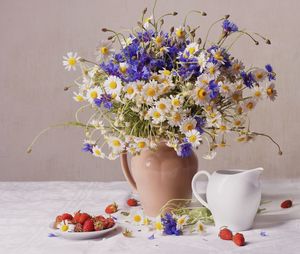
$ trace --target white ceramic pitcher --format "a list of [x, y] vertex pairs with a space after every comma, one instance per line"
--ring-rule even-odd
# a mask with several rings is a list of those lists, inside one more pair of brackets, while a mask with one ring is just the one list
[[[216, 228], [218, 229], [225, 226], [234, 231], [240, 231], [247, 230], [251, 228], [261, 200], [261, 191], [260, 176], [264, 168], [257, 168], [250, 170], [220, 170], [216, 171], [211, 175], [206, 171], [199, 171], [194, 177], [192, 181], [192, 187], [193, 193], [200, 203], [211, 211], [214, 219]], [[202, 174], [208, 176], [208, 183], [206, 193], [207, 203], [198, 193], [196, 187], [197, 181]]]

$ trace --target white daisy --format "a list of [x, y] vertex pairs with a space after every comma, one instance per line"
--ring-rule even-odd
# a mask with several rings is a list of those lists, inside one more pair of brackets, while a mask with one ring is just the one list
[[263, 69], [258, 68], [258, 69], [255, 70], [251, 73], [254, 78], [254, 79], [256, 82], [260, 82], [264, 81], [267, 76], [267, 72]]
[[145, 81], [142, 81], [138, 80], [134, 82], [133, 83], [135, 90], [136, 94], [141, 94], [145, 85]]
[[169, 52], [169, 47], [163, 46], [164, 47], [160, 47], [158, 54], [158, 55], [162, 57], [163, 56], [167, 53]]
[[218, 82], [218, 84], [220, 88], [220, 94], [225, 97], [229, 97], [232, 93], [232, 90], [229, 84], [230, 83], [224, 82], [226, 83], [222, 82]]
[[125, 146], [124, 142], [119, 138], [118, 137], [110, 136], [108, 137], [107, 138], [107, 142], [109, 146], [113, 149], [113, 153], [118, 153], [123, 151]]
[[163, 98], [161, 98], [161, 99], [155, 102], [155, 105], [158, 110], [162, 113], [164, 114], [168, 113], [171, 107], [171, 103], [169, 99]]
[[204, 233], [205, 231], [204, 225], [200, 222], [202, 221], [198, 221], [195, 225], [195, 228], [196, 232], [200, 233]]
[[180, 126], [180, 125], [182, 121], [186, 116], [187, 115], [183, 112], [179, 111], [173, 111], [172, 113], [171, 111], [171, 115], [168, 118], [168, 122], [170, 126], [174, 127], [175, 126]]
[[224, 134], [225, 133], [231, 132], [230, 131], [230, 126], [223, 121], [221, 123], [217, 124], [217, 127], [219, 132]]
[[207, 69], [205, 69], [207, 73], [209, 76], [209, 77], [213, 78], [217, 78], [218, 77], [220, 73], [219, 69], [219, 65], [218, 64], [214, 64], [210, 62], [211, 63], [207, 63], [206, 68]]
[[139, 210], [134, 210], [136, 211], [132, 211], [131, 215], [131, 219], [134, 225], [142, 225], [144, 220], [144, 216], [143, 213]]
[[232, 62], [231, 70], [232, 74], [237, 75], [235, 74], [239, 74], [242, 70], [244, 70], [245, 67], [243, 63], [240, 61], [236, 59]]
[[136, 86], [135, 82], [129, 82], [129, 83], [124, 86], [126, 87], [123, 87], [123, 91], [125, 92], [125, 98], [129, 99], [131, 100], [135, 95], [136, 91], [135, 84]]
[[197, 43], [193, 42], [186, 46], [185, 51], [185, 53], [187, 53], [191, 56], [192, 56], [196, 53], [197, 53], [199, 49], [199, 45]]
[[245, 118], [243, 118], [238, 116], [233, 119], [233, 123], [232, 123], [234, 127], [241, 127], [245, 122]]
[[122, 84], [121, 79], [115, 76], [109, 76], [107, 80], [104, 83], [104, 87], [107, 93], [112, 95], [112, 98], [114, 98], [119, 95], [122, 88]]
[[165, 119], [165, 117], [163, 113], [156, 108], [151, 108], [148, 112], [148, 114], [151, 118], [153, 123], [156, 124], [162, 123]]
[[196, 105], [203, 105], [207, 103], [209, 99], [209, 91], [208, 86], [200, 86], [195, 88], [192, 93], [192, 96], [194, 100]]
[[131, 45], [134, 39], [134, 37], [130, 37], [132, 36], [129, 37], [124, 40], [122, 40], [122, 43], [121, 41], [123, 48], [124, 48], [128, 46], [129, 45]]
[[147, 148], [149, 141], [148, 143], [148, 139], [144, 138], [142, 138], [136, 137], [135, 139], [134, 137], [135, 146], [137, 151], [139, 151], [145, 148]]
[[261, 100], [261, 99], [265, 98], [266, 95], [265, 92], [264, 88], [259, 86], [255, 86], [252, 90], [253, 94], [253, 98], [257, 100]]
[[208, 154], [203, 155], [203, 159], [209, 160], [213, 160], [215, 158], [216, 154], [217, 154], [215, 150], [212, 150], [207, 153]]
[[179, 110], [177, 109], [181, 108], [182, 105], [184, 100], [182, 96], [178, 95], [175, 96], [171, 95], [170, 97], [172, 108], [175, 110]]
[[187, 132], [192, 130], [195, 129], [196, 125], [197, 125], [197, 121], [194, 118], [190, 117], [185, 119], [181, 122], [180, 127], [180, 131], [183, 133], [187, 133]]
[[111, 41], [101, 41], [99, 45], [97, 46], [96, 51], [96, 60], [99, 62], [105, 61], [109, 59], [110, 57], [114, 52], [113, 46]]
[[179, 217], [178, 216], [177, 221], [176, 227], [178, 230], [182, 230], [185, 225], [186, 225], [189, 218], [189, 216], [187, 215], [183, 215]]
[[161, 217], [160, 216], [156, 217], [156, 218], [154, 222], [154, 228], [158, 233], [163, 234], [164, 229], [163, 224], [161, 220]]
[[162, 80], [166, 78], [169, 78], [172, 74], [172, 72], [171, 71], [164, 68], [164, 69], [159, 71], [160, 76], [160, 80], [161, 78]]
[[204, 70], [208, 60], [207, 56], [205, 52], [206, 51], [202, 51], [197, 58], [198, 63], [200, 67], [200, 72], [204, 72], [202, 71]]
[[144, 86], [142, 92], [144, 99], [149, 103], [150, 103], [157, 99], [158, 95], [158, 85], [156, 81], [154, 80], [152, 80]]
[[275, 85], [276, 84], [272, 83], [268, 85], [265, 90], [267, 97], [272, 101], [274, 101], [277, 95], [277, 90], [275, 89]]
[[101, 87], [93, 87], [95, 88], [88, 89], [86, 93], [87, 100], [92, 104], [94, 104], [94, 100], [97, 99], [99, 99], [102, 93], [101, 89], [99, 88]]
[[207, 122], [207, 127], [216, 127], [221, 124], [222, 120], [222, 114], [221, 116], [220, 112], [216, 111], [210, 111], [212, 112], [207, 112], [206, 120]]
[[191, 143], [194, 148], [198, 147], [200, 144], [201, 139], [202, 141], [201, 134], [196, 130], [194, 129], [189, 131], [185, 134], [188, 142]]
[[76, 66], [78, 62], [80, 59], [80, 58], [76, 52], [72, 53], [74, 52], [69, 52], [68, 51], [67, 56], [63, 56], [63, 66], [65, 66], [65, 69], [69, 71], [72, 70], [76, 71]]
[[95, 145], [92, 149], [93, 155], [96, 157], [105, 158], [105, 155], [97, 145]]
[[244, 112], [251, 111], [255, 108], [257, 101], [253, 99], [249, 99], [242, 102], [242, 107]]
[[157, 46], [160, 47], [164, 41], [164, 39], [163, 35], [159, 35], [157, 36], [152, 39]]
[[182, 26], [181, 26], [175, 29], [175, 31], [176, 37], [180, 40], [184, 40], [186, 33], [186, 32]]
[[224, 55], [224, 50], [220, 49], [214, 49], [210, 51], [212, 52], [211, 53], [214, 59], [223, 64], [224, 64], [224, 57], [223, 53]]
[[207, 74], [203, 74], [201, 75], [197, 78], [196, 85], [201, 86], [205, 86], [209, 85], [209, 82], [213, 79]]
[[65, 220], [61, 222], [61, 223], [57, 225], [58, 229], [59, 229], [63, 232], [74, 232], [75, 225], [71, 224], [69, 224], [68, 220]]
[[74, 92], [74, 94], [73, 99], [78, 102], [82, 102], [86, 99], [84, 97], [81, 93], [78, 93]]

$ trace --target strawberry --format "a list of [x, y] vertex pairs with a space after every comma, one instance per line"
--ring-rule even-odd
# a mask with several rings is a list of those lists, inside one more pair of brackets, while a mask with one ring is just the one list
[[83, 227], [82, 224], [78, 223], [75, 225], [74, 232], [82, 232], [83, 231]]
[[291, 200], [286, 200], [281, 203], [281, 208], [289, 208], [293, 205]]
[[130, 206], [138, 206], [138, 201], [136, 199], [132, 198], [131, 198], [127, 200], [127, 205]]
[[86, 221], [92, 217], [88, 214], [86, 213], [81, 213], [79, 217], [79, 218], [78, 222], [83, 225], [85, 222]]
[[62, 216], [62, 220], [67, 220], [72, 221], [73, 220], [73, 216], [72, 215], [68, 213], [63, 213], [65, 214], [62, 214], [61, 218]]
[[109, 218], [105, 220], [108, 222], [107, 227], [108, 228], [110, 228], [114, 226], [115, 224], [115, 222], [113, 218]]
[[232, 240], [232, 233], [229, 229], [225, 228], [224, 228], [220, 230], [219, 233], [219, 237], [224, 240]]
[[99, 220], [103, 222], [104, 221], [106, 220], [104, 216], [100, 215], [96, 216], [94, 218], [95, 221]]
[[74, 215], [73, 219], [74, 223], [79, 223], [79, 219], [81, 215], [80, 211], [81, 210], [77, 211]]
[[245, 240], [243, 234], [239, 233], [236, 233], [233, 237], [232, 239], [235, 244], [239, 246], [243, 246], [245, 244]]
[[62, 221], [63, 220], [61, 215], [58, 215], [55, 220], [54, 227], [54, 228], [58, 228], [58, 226]]
[[109, 205], [105, 208], [105, 212], [108, 214], [111, 214], [117, 212], [118, 208], [117, 204], [114, 202], [114, 203]]
[[99, 220], [93, 220], [94, 225], [94, 229], [95, 231], [99, 231], [103, 230], [104, 226], [104, 225], [103, 221]]
[[83, 232], [90, 232], [95, 230], [94, 225], [94, 223], [92, 219], [89, 218], [86, 220], [85, 221], [82, 228], [83, 228]]

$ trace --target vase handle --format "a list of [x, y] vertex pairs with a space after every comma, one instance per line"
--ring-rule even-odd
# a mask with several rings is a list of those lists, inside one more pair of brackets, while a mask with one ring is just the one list
[[121, 165], [123, 173], [126, 179], [131, 186], [135, 191], [137, 190], [136, 183], [132, 175], [128, 164], [127, 153], [121, 153]]
[[208, 208], [208, 203], [198, 194], [196, 186], [197, 179], [203, 174], [207, 176], [208, 178], [208, 182], [210, 178], [210, 176], [209, 172], [202, 170], [204, 171], [200, 171], [195, 174], [192, 180], [192, 190], [194, 195], [201, 204], [207, 208]]

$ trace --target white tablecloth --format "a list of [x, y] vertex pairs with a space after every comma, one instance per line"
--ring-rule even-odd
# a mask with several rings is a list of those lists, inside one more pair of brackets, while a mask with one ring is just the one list
[[[57, 254], [64, 253], [74, 254], [79, 253], [112, 253], [129, 254], [164, 253], [208, 253], [253, 253], [257, 254], [264, 253], [284, 253], [289, 254], [300, 253], [300, 181], [280, 181], [263, 183], [263, 200], [271, 200], [272, 202], [262, 206], [267, 208], [267, 213], [257, 216], [254, 229], [244, 232], [247, 243], [244, 247], [237, 247], [230, 241], [221, 241], [212, 227], [207, 227], [205, 234], [174, 236], [164, 236], [156, 235], [153, 240], [147, 239], [152, 233], [143, 231], [139, 232], [136, 228], [132, 228], [134, 237], [126, 238], [121, 234], [122, 227], [100, 239], [77, 241], [66, 240], [58, 237], [49, 237], [48, 235], [51, 231], [48, 227], [49, 223], [58, 214], [64, 212], [72, 212], [80, 209], [95, 214], [102, 214], [105, 207], [108, 203], [115, 201], [122, 206], [130, 193], [130, 187], [124, 182], [113, 182], [109, 183], [91, 182], [0, 182], [0, 253], [25, 253], [34, 254], [53, 253]], [[293, 199], [294, 207], [285, 210], [280, 208], [280, 202], [286, 199]]]

